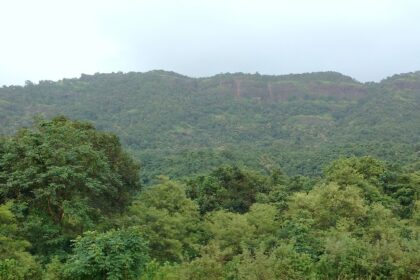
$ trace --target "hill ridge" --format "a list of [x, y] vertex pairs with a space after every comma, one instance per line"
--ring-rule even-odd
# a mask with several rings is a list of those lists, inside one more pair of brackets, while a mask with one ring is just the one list
[[180, 177], [206, 170], [221, 163], [232, 162], [248, 165], [253, 168], [260, 168], [259, 158], [268, 156], [290, 174], [320, 174], [323, 164], [340, 156], [369, 154], [384, 159], [411, 165], [418, 159], [420, 149], [416, 145], [420, 140], [420, 78], [418, 74], [402, 74], [378, 83], [362, 83], [336, 72], [274, 76], [254, 74], [221, 74], [208, 78], [193, 78], [170, 72], [160, 70], [143, 73], [138, 72], [86, 75], [73, 79], [63, 79], [57, 82], [42, 81], [37, 84], [29, 83], [24, 86], [13, 86], [0, 88], [0, 134], [11, 135], [18, 127], [30, 125], [34, 115], [39, 114], [49, 117], [62, 114], [71, 118], [91, 121], [99, 129], [115, 132], [123, 142], [142, 163], [146, 181], [158, 174], [168, 174], [174, 177]]

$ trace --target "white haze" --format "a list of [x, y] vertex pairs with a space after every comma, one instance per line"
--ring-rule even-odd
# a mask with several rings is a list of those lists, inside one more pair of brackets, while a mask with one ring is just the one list
[[191, 76], [208, 76], [223, 72], [243, 72], [269, 74], [282, 74], [332, 70], [341, 72], [362, 81], [377, 81], [392, 74], [420, 70], [420, 1], [402, 0], [352, 0], [238, 1], [220, 0], [204, 1], [136, 1], [132, 0], [104, 1], [95, 0], [47, 1], [2, 0], [0, 4], [0, 28], [2, 39], [0, 43], [0, 85], [21, 84], [25, 81], [56, 80], [65, 77], [77, 77], [82, 73], [129, 71], [168, 70]]

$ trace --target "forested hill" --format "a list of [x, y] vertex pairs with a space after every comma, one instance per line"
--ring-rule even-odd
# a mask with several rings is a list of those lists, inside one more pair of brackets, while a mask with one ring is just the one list
[[333, 72], [324, 72], [292, 75], [274, 76], [254, 74], [222, 74], [207, 78], [192, 78], [166, 71], [152, 71], [144, 73], [122, 73], [83, 75], [77, 79], [64, 79], [56, 82], [42, 81], [37, 84], [27, 82], [25, 86], [12, 86], [0, 88], [0, 135], [11, 135], [18, 127], [31, 125], [34, 115], [41, 114], [47, 117], [62, 114], [71, 118], [89, 120], [99, 129], [113, 131], [120, 137], [123, 143], [141, 162], [143, 180], [147, 181], [159, 174], [181, 177], [204, 171], [223, 163], [238, 163], [259, 169], [280, 167], [290, 175], [299, 174], [318, 175], [324, 164], [342, 155], [372, 155], [398, 164], [411, 165], [418, 161], [420, 149], [420, 72], [396, 75], [377, 83], [361, 83], [347, 76]]

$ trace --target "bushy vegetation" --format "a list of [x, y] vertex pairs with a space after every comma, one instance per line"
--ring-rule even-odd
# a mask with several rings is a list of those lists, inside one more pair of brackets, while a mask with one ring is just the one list
[[[370, 156], [338, 158], [326, 165], [320, 176], [287, 175], [271, 160], [264, 158], [265, 171], [254, 170], [238, 165], [223, 165], [204, 174], [175, 180], [160, 175], [155, 184], [142, 188], [139, 183], [138, 166], [122, 148], [117, 137], [110, 133], [100, 132], [88, 123], [57, 117], [51, 120], [38, 119], [33, 127], [20, 130], [12, 136], [0, 139], [0, 279], [199, 279], [420, 279], [420, 172], [414, 160], [409, 166], [397, 166]], [[185, 165], [193, 164], [184, 157]]]

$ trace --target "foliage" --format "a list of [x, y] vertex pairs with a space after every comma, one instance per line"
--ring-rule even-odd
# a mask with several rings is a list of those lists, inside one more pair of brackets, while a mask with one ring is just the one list
[[127, 221], [129, 225], [137, 226], [139, 231], [141, 231], [149, 242], [151, 250], [151, 256], [161, 261], [180, 261], [194, 257], [197, 252], [197, 245], [199, 241], [200, 231], [198, 206], [186, 196], [184, 186], [180, 184], [162, 178], [162, 182], [157, 185], [149, 187], [138, 196], [130, 207], [128, 213]]
[[[229, 279], [420, 279], [420, 239], [419, 164], [415, 162], [405, 166], [387, 163], [372, 156], [340, 157], [327, 165], [319, 176], [296, 175], [288, 177], [270, 156], [262, 156], [258, 159], [264, 170], [255, 170], [238, 163], [234, 165], [226, 164], [202, 174], [176, 180], [161, 176], [143, 189], [139, 188], [138, 167], [123, 150], [117, 138], [111, 134], [97, 131], [89, 124], [59, 117], [52, 120], [39, 120], [33, 128], [20, 130], [15, 136], [2, 138], [0, 144], [0, 279], [134, 279], [149, 280], [184, 279]], [[353, 82], [333, 75], [327, 77], [341, 83]], [[176, 129], [184, 133], [189, 133], [188, 127]], [[191, 162], [189, 157], [183, 159], [187, 167]], [[312, 80], [309, 75], [300, 78], [305, 81]]]
[[0, 279], [4, 280], [39, 279], [39, 270], [35, 259], [27, 250], [30, 246], [29, 242], [16, 236], [18, 232], [16, 220], [10, 209], [12, 207], [12, 203], [10, 202], [0, 206]]
[[76, 79], [64, 79], [56, 82], [44, 81], [23, 86], [0, 87], [0, 134], [11, 135], [20, 127], [29, 125], [34, 115], [41, 114], [47, 117], [65, 115], [71, 118], [89, 120], [98, 128], [116, 133], [123, 143], [143, 166], [142, 178], [145, 183], [152, 184], [156, 175], [166, 175], [172, 178], [177, 178], [206, 172], [223, 164], [242, 164], [260, 171], [265, 167], [260, 158], [268, 158], [290, 176], [299, 175], [321, 175], [323, 166], [340, 157], [371, 155], [381, 159], [404, 164], [413, 163], [418, 160], [420, 128], [419, 124], [420, 76], [419, 72], [400, 75], [377, 83], [360, 83], [349, 77], [333, 72], [324, 72], [277, 76], [242, 74], [222, 74], [206, 78], [192, 78], [166, 71], [153, 71], [144, 73], [119, 73], [84, 75]]
[[15, 210], [21, 227], [29, 241], [37, 244], [33, 248], [35, 253], [44, 254], [48, 251], [65, 249], [69, 244], [68, 240], [91, 228], [104, 216], [116, 211], [122, 211], [131, 199], [132, 194], [139, 190], [138, 165], [134, 163], [122, 149], [117, 137], [111, 134], [96, 131], [92, 125], [83, 122], [71, 121], [63, 117], [57, 117], [51, 120], [39, 119], [33, 129], [22, 129], [14, 136], [3, 140], [0, 151], [0, 203], [13, 199], [17, 202]]
[[237, 257], [234, 268], [235, 270], [234, 274], [236, 279], [251, 280], [255, 280], [259, 279], [263, 280], [276, 279], [307, 279], [311, 277], [311, 260], [307, 255], [296, 253], [291, 246], [281, 245], [272, 252], [268, 254], [261, 250], [259, 250], [254, 253], [247, 251]]
[[200, 176], [188, 182], [188, 195], [199, 204], [201, 213], [222, 209], [242, 213], [246, 212], [253, 203], [256, 202], [256, 198], [259, 193], [266, 193], [271, 189], [267, 179], [257, 173], [243, 170], [235, 166], [225, 166], [217, 169], [207, 176]]
[[73, 252], [69, 257], [63, 268], [63, 276], [67, 279], [107, 279], [111, 280], [124, 279], [138, 279], [142, 274], [145, 266], [149, 258], [147, 244], [136, 230], [132, 229], [126, 229], [122, 230], [112, 230], [105, 233], [89, 232], [85, 232], [83, 236], [76, 238]]

